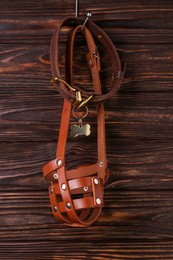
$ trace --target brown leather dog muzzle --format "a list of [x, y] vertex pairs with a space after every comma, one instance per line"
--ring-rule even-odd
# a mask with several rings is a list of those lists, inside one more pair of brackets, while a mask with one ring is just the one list
[[[86, 26], [82, 27], [83, 20], [76, 18], [69, 18], [62, 21], [55, 32], [52, 38], [50, 51], [51, 65], [53, 76], [53, 82], [58, 88], [59, 92], [64, 99], [56, 156], [56, 158], [43, 167], [43, 172], [45, 179], [51, 181], [51, 185], [49, 191], [50, 201], [53, 213], [56, 219], [71, 226], [90, 226], [99, 216], [103, 206], [103, 200], [104, 184], [109, 172], [107, 168], [105, 132], [105, 121], [104, 102], [111, 98], [119, 88], [122, 82], [124, 71], [122, 73], [120, 60], [114, 45], [106, 34], [96, 24], [89, 20]], [[88, 103], [95, 106], [97, 117], [97, 140], [98, 160], [94, 163], [80, 165], [79, 167], [69, 170], [66, 169], [65, 154], [66, 145], [69, 132], [70, 120], [72, 115], [78, 119], [78, 123], [70, 126], [70, 133], [73, 138], [86, 136], [90, 134], [90, 124], [83, 124], [82, 119], [88, 115]], [[93, 84], [93, 91], [87, 91], [73, 85], [73, 61], [74, 41], [78, 32], [81, 32], [87, 44], [88, 52], [86, 56], [87, 62], [91, 72]], [[100, 56], [95, 41], [97, 41], [105, 50], [112, 64], [112, 86], [109, 92], [103, 94], [100, 79]], [[60, 31], [65, 26], [73, 27], [68, 40], [68, 45], [66, 50], [65, 73], [65, 80], [62, 79], [60, 74], [58, 56], [58, 47]]]

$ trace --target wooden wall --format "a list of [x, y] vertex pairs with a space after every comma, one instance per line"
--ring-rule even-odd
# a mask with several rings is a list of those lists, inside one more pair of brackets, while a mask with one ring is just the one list
[[[91, 227], [85, 229], [81, 228], [71, 228], [57, 223], [51, 213], [47, 190], [48, 184], [43, 178], [41, 169], [44, 164], [54, 158], [59, 124], [62, 99], [56, 90], [51, 87], [50, 82], [51, 74], [49, 60], [49, 46], [52, 33], [61, 19], [74, 14], [74, 0], [25, 0], [0, 0], [0, 7], [0, 144], [0, 260], [33, 259], [144, 259], [173, 259], [173, 79], [173, 1], [169, 0], [140, 0], [102, 1], [80, 0], [80, 17], [84, 17], [89, 10], [93, 13], [93, 20], [106, 31], [116, 45], [122, 60], [128, 63], [124, 82], [117, 96], [106, 104], [107, 114], [107, 145], [109, 165], [112, 170], [111, 178], [105, 190], [105, 206], [99, 220]], [[86, 140], [84, 144], [69, 142], [68, 147], [68, 152], [80, 153], [82, 159], [86, 156], [92, 156], [96, 159], [96, 151], [91, 143]]]

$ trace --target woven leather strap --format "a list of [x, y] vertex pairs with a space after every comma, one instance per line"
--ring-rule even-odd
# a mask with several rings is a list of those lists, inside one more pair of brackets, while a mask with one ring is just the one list
[[[61, 78], [58, 66], [58, 54], [57, 47], [60, 30], [63, 26], [72, 26], [73, 28], [69, 40], [69, 42], [66, 53], [66, 76], [65, 80], [69, 85], [73, 87], [73, 70], [72, 72], [74, 42], [77, 32], [81, 32], [86, 40], [87, 46], [89, 51], [86, 56], [92, 77], [93, 85], [93, 92], [87, 92], [81, 89], [80, 90], [84, 98], [88, 98], [89, 95], [92, 95], [90, 102], [95, 103], [97, 114], [97, 138], [98, 160], [95, 164], [82, 165], [77, 168], [70, 170], [66, 170], [65, 157], [65, 151], [72, 109], [72, 105], [76, 99], [75, 93], [67, 88], [67, 86], [61, 82], [58, 84], [59, 88], [59, 91], [64, 98], [64, 102], [61, 120], [58, 142], [56, 156], [57, 158], [46, 164], [43, 168], [44, 177], [51, 182], [51, 186], [49, 189], [50, 201], [52, 209], [54, 215], [59, 221], [71, 226], [89, 226], [99, 217], [103, 204], [103, 184], [108, 175], [106, 153], [105, 130], [105, 124], [104, 107], [103, 102], [112, 96], [119, 87], [122, 80], [122, 76], [120, 62], [118, 55], [111, 41], [105, 33], [91, 21], [81, 30], [83, 22], [82, 20], [75, 18], [68, 18], [61, 23], [52, 38], [51, 45], [51, 63], [53, 75], [55, 77]], [[99, 54], [97, 50], [94, 38], [97, 38], [106, 49], [113, 65], [113, 73], [118, 76], [113, 79], [113, 86], [109, 93], [103, 95], [102, 93], [99, 73], [100, 71], [100, 65]]]

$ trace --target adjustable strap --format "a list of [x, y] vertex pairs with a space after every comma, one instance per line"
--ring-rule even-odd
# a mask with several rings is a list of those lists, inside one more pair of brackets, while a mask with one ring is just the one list
[[[82, 95], [87, 99], [88, 98], [92, 95], [92, 98], [90, 102], [95, 103], [99, 103], [104, 102], [111, 98], [116, 92], [119, 88], [123, 80], [125, 68], [125, 65], [122, 71], [119, 57], [114, 45], [104, 31], [99, 28], [95, 23], [90, 20], [88, 20], [87, 24], [87, 28], [89, 29], [92, 34], [97, 40], [103, 46], [107, 53], [111, 61], [112, 65], [113, 72], [112, 77], [112, 87], [110, 91], [108, 93], [104, 94], [100, 94], [95, 91], [89, 92], [80, 89], [76, 89], [82, 91]], [[75, 93], [69, 90], [66, 85], [61, 82], [63, 81], [56, 81], [56, 79], [61, 79], [60, 70], [59, 72], [58, 63], [57, 46], [58, 44], [60, 31], [63, 27], [68, 26], [74, 28], [79, 25], [83, 25], [83, 20], [82, 20], [78, 18], [66, 18], [68, 19], [64, 19], [58, 27], [54, 34], [52, 38], [50, 54], [52, 71], [54, 79], [54, 83], [58, 86], [59, 91], [62, 96], [70, 102], [75, 102], [76, 98], [76, 97]]]

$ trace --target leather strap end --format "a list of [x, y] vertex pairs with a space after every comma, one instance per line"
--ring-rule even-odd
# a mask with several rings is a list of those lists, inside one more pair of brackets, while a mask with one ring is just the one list
[[98, 207], [102, 207], [103, 205], [103, 187], [101, 182], [102, 182], [100, 178], [98, 177], [93, 177], [92, 180], [93, 196], [93, 200], [94, 206]]
[[50, 179], [49, 176], [49, 174], [58, 169], [62, 167], [63, 166], [63, 162], [62, 158], [57, 158], [51, 161], [45, 165], [44, 166], [42, 170], [43, 170], [43, 175], [45, 179]]

